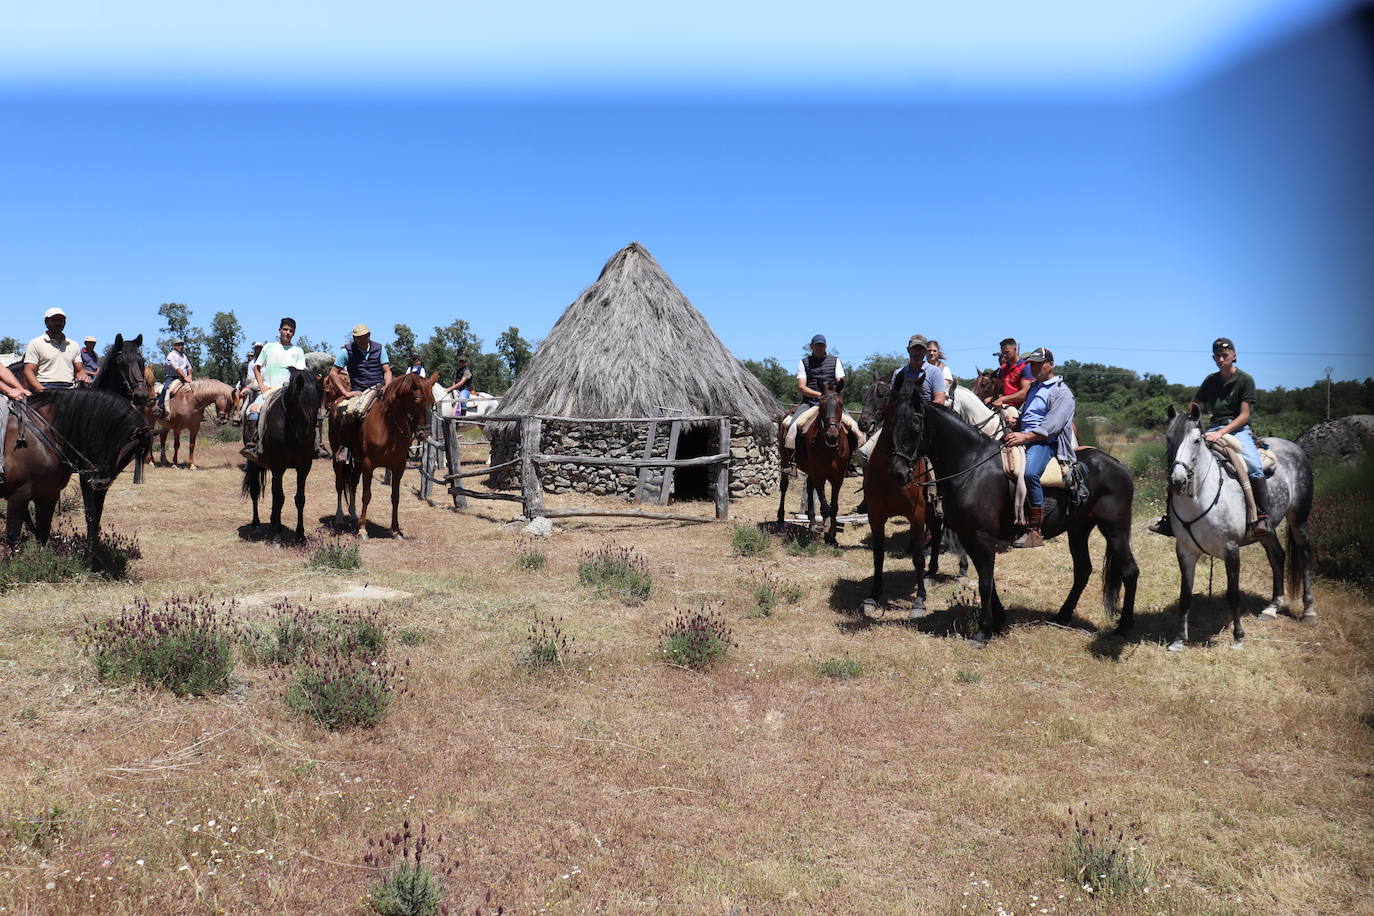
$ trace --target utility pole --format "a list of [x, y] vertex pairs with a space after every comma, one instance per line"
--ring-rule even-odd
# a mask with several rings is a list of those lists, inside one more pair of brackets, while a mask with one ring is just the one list
[[1329, 422], [1331, 418], [1331, 389], [1333, 368], [1329, 366], [1325, 368], [1325, 375], [1327, 391], [1326, 406], [1326, 418]]

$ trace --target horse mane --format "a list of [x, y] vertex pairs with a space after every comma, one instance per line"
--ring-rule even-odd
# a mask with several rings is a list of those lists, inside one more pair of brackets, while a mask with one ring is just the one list
[[224, 382], [214, 379], [199, 378], [193, 380], [184, 387], [195, 395], [208, 392], [216, 396], [232, 394], [233, 388]]
[[146, 425], [143, 417], [123, 396], [104, 390], [91, 388], [39, 392], [29, 397], [27, 404], [35, 408], [52, 407], [50, 422], [63, 439], [102, 470], [117, 473], [121, 459], [127, 455], [126, 447]]
[[384, 388], [378, 399], [378, 408], [385, 411], [393, 408], [400, 397], [411, 389], [416, 389], [422, 394], [426, 391], [432, 391], [432, 384], [426, 379], [411, 373], [405, 373], [393, 379], [392, 383]]
[[320, 406], [321, 398], [320, 386], [315, 382], [313, 375], [306, 370], [299, 370], [291, 368], [289, 379], [281, 396], [282, 407], [295, 409], [285, 409], [288, 434], [294, 438], [302, 440], [308, 436], [313, 442], [315, 417]]

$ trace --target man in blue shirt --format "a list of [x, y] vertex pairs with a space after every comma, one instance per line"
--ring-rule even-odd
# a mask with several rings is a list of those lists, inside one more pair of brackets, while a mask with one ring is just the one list
[[[334, 418], [339, 424], [340, 442], [349, 442], [370, 400], [362, 404], [363, 412], [353, 409], [360, 403], [355, 400], [370, 390], [380, 390], [391, 383], [392, 378], [388, 355], [383, 345], [371, 339], [369, 326], [360, 323], [353, 328], [352, 341], [340, 348], [330, 375], [341, 389], [349, 393], [334, 406]], [[336, 461], [348, 461], [347, 445], [343, 445], [335, 457]]]
[[1054, 357], [1051, 350], [1041, 347], [1025, 357], [1033, 374], [1034, 381], [1027, 392], [1016, 432], [1007, 433], [1004, 444], [1009, 447], [1026, 446], [1025, 480], [1029, 505], [1026, 530], [1011, 546], [1027, 548], [1044, 546], [1040, 531], [1043, 521], [1044, 495], [1040, 480], [1051, 459], [1073, 462], [1075, 440], [1073, 428], [1075, 405], [1074, 395], [1060, 377], [1054, 375]]

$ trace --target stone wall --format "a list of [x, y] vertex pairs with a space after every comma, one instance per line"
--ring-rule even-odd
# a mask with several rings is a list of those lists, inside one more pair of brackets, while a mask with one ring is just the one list
[[[581, 455], [600, 457], [643, 457], [648, 424], [573, 424], [545, 421], [542, 430], [540, 451], [546, 454]], [[771, 436], [766, 440], [756, 436], [743, 421], [731, 419], [730, 498], [775, 493], [779, 470], [777, 445]], [[588, 493], [601, 496], [613, 495], [634, 499], [638, 485], [638, 469], [622, 467], [601, 467], [570, 464], [541, 465], [540, 474], [545, 493]], [[513, 428], [511, 434], [497, 437], [492, 446], [492, 465], [518, 458], [518, 435]], [[668, 425], [660, 425], [651, 457], [666, 458], [668, 443]], [[510, 472], [492, 475], [497, 486], [518, 486], [518, 468]], [[647, 491], [657, 493], [661, 480], [661, 469], [650, 469]], [[715, 453], [717, 432], [711, 429], [708, 454]], [[713, 477], [708, 489], [714, 495]]]

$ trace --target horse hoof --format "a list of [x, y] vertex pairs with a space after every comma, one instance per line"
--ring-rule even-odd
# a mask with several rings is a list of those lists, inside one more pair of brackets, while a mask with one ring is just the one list
[[917, 620], [926, 617], [928, 612], [923, 602], [915, 602], [911, 607], [909, 615], [910, 619]]
[[955, 578], [954, 583], [960, 586], [967, 585], [969, 580], [967, 574], [961, 574]]
[[1185, 644], [1182, 639], [1177, 639], [1168, 646], [1168, 651], [1173, 652], [1180, 652], [1184, 650]]
[[1230, 644], [1230, 648], [1234, 650], [1239, 650], [1244, 648], [1244, 638], [1239, 638], [1241, 639], [1236, 639]]
[[1271, 619], [1276, 619], [1278, 615], [1278, 610], [1274, 605], [1270, 605], [1261, 610], [1258, 616]]
[[1129, 639], [1133, 626], [1119, 625], [1111, 631], [1113, 636], [1123, 639]]
[[365, 528], [358, 530], [358, 537], [365, 540], [371, 538]]
[[1052, 622], [1059, 625], [1068, 625], [1072, 622], [1073, 616], [1072, 612], [1059, 612], [1052, 617]]
[[878, 604], [877, 600], [871, 597], [864, 600], [860, 607], [859, 611], [861, 616], [865, 616], [868, 612], [877, 610]]
[[980, 650], [985, 649], [988, 644], [988, 637], [980, 633], [970, 638], [970, 643], [972, 648]]
[[187, 466], [187, 470], [194, 471], [199, 470], [199, 467], [193, 464]]
[[1317, 615], [1315, 611], [1307, 610], [1300, 619], [1300, 623], [1308, 625], [1315, 625], [1317, 622]]
[[400, 530], [396, 530], [392, 532], [393, 538], [400, 540], [406, 539], [406, 537]]

